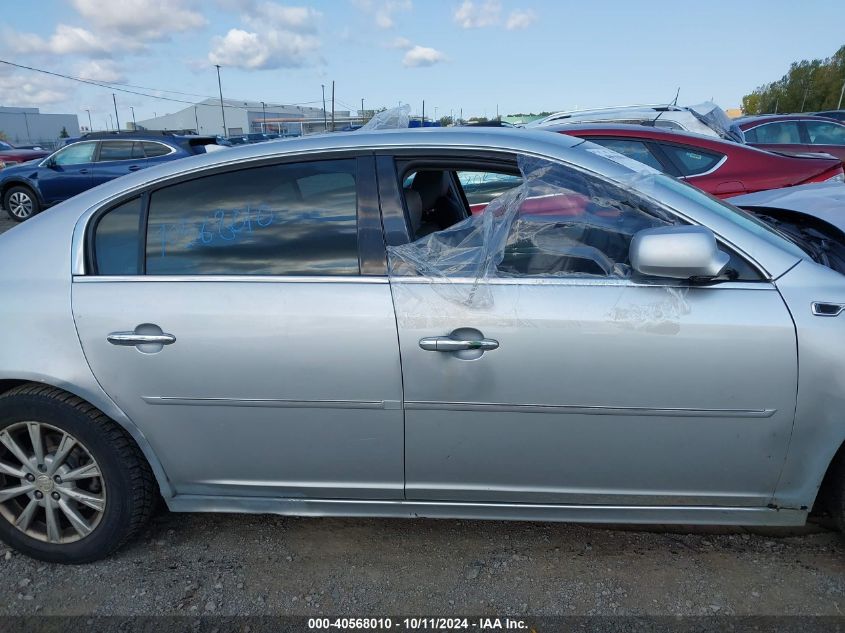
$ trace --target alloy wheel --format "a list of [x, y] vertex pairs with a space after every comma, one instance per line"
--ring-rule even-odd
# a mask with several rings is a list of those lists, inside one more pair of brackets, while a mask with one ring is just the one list
[[93, 532], [101, 521], [106, 507], [105, 483], [100, 468], [87, 448], [74, 437], [54, 426], [36, 421], [26, 421], [13, 424], [0, 431], [0, 517], [8, 521], [17, 529], [33, 539], [52, 544], [65, 544], [81, 540]]
[[33, 200], [27, 193], [20, 191], [14, 191], [9, 198], [9, 210], [15, 217], [22, 218], [28, 218], [33, 213]]

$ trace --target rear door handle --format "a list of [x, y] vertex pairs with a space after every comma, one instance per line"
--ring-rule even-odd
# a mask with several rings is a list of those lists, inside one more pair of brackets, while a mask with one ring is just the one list
[[132, 331], [126, 332], [114, 332], [108, 335], [107, 339], [111, 344], [121, 346], [133, 346], [149, 344], [162, 345], [169, 345], [175, 342], [176, 338], [174, 335], [166, 333], [158, 334], [140, 334]]
[[79, 172], [81, 174], [88, 174], [89, 172], [89, 170], [87, 169], [80, 169]]
[[457, 339], [450, 336], [440, 336], [436, 337], [427, 337], [420, 339], [419, 344], [420, 348], [427, 351], [450, 352], [469, 350], [491, 351], [499, 348], [499, 342], [493, 339], [482, 338], [476, 339]]
[[128, 170], [132, 172], [140, 170], [142, 167], [137, 165], [133, 165], [129, 167]]
[[107, 341], [112, 344], [118, 346], [134, 346], [140, 352], [146, 354], [154, 354], [160, 352], [165, 345], [170, 345], [176, 342], [176, 338], [174, 335], [164, 332], [159, 326], [149, 323], [139, 324], [133, 331], [125, 331], [113, 332], [107, 335]]

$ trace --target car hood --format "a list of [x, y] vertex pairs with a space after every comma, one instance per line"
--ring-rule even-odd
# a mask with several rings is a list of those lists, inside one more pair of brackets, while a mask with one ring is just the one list
[[845, 232], [845, 184], [837, 182], [809, 184], [736, 196], [727, 200], [733, 205], [747, 209], [781, 209], [789, 211], [798, 212], [821, 219]]

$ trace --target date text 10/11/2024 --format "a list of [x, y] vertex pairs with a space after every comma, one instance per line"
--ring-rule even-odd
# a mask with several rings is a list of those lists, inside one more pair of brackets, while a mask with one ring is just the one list
[[387, 617], [383, 618], [309, 618], [307, 625], [309, 630], [393, 630], [397, 629], [406, 631], [417, 630], [520, 630], [529, 631], [529, 626], [525, 620], [513, 618], [484, 617], [480, 618], [444, 617], [416, 617], [396, 619]]

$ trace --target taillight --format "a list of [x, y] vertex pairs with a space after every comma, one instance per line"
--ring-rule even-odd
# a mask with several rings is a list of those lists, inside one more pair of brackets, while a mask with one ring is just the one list
[[838, 166], [825, 171], [820, 174], [805, 181], [801, 184], [809, 183], [828, 182], [841, 182], [845, 183], [845, 173], [843, 170], [842, 166]]

